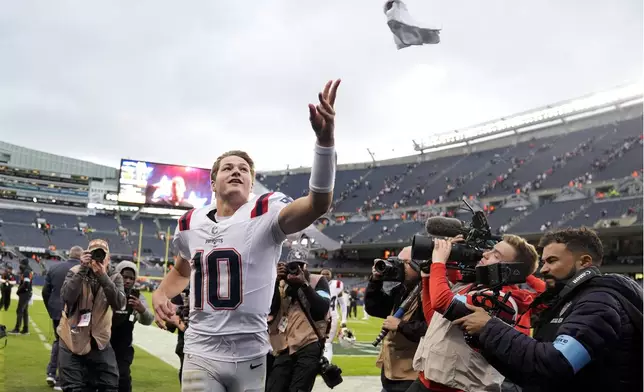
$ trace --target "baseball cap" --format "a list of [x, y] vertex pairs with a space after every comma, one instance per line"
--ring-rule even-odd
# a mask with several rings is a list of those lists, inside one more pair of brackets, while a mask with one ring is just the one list
[[101, 249], [105, 251], [107, 253], [109, 253], [109, 248], [108, 244], [105, 240], [99, 239], [94, 239], [89, 242], [88, 251], [92, 251], [96, 249]]

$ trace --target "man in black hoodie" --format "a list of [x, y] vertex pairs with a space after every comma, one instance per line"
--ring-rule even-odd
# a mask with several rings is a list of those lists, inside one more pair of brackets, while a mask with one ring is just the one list
[[543, 266], [541, 270], [548, 289], [534, 301], [531, 307], [535, 315], [533, 338], [520, 333], [497, 318], [491, 318], [483, 309], [470, 307], [473, 313], [457, 321], [468, 333], [477, 335], [483, 354], [490, 363], [506, 377], [522, 387], [524, 392], [537, 391], [642, 391], [642, 290], [632, 279], [619, 275], [602, 275], [598, 268], [603, 256], [603, 246], [597, 234], [588, 228], [560, 230], [546, 234], [541, 240]]
[[12, 334], [20, 334], [25, 335], [29, 334], [29, 322], [28, 309], [32, 294], [32, 286], [33, 272], [29, 265], [29, 259], [23, 259], [19, 265], [19, 277], [17, 282], [18, 288], [16, 292], [19, 298], [16, 312], [17, 316], [16, 324], [13, 330], [8, 333]]

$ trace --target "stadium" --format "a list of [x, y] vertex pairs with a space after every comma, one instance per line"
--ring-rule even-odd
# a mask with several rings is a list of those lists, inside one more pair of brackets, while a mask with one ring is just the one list
[[[643, 168], [643, 117], [641, 85], [629, 85], [532, 110], [433, 137], [426, 143], [413, 142], [417, 154], [395, 159], [338, 166], [332, 210], [314, 225], [284, 244], [283, 258], [295, 249], [306, 254], [313, 272], [329, 267], [359, 297], [375, 259], [397, 254], [415, 234], [424, 234], [427, 217], [442, 216], [471, 221], [471, 213], [462, 209], [464, 199], [477, 210], [483, 211], [496, 234], [517, 233], [536, 245], [543, 232], [553, 228], [586, 226], [594, 228], [600, 235], [607, 251], [601, 271], [626, 274], [642, 282]], [[179, 218], [186, 210], [212, 202], [208, 169], [186, 167], [179, 162], [158, 163], [124, 159], [109, 167], [0, 142], [0, 240], [3, 268], [27, 258], [35, 274], [34, 284], [41, 287], [48, 266], [67, 258], [67, 250], [76, 245], [86, 247], [91, 238], [107, 239], [115, 262], [128, 259], [140, 265], [139, 286], [149, 295], [174, 263], [170, 242]], [[51, 324], [36, 287], [30, 313], [33, 332], [28, 337], [10, 338], [1, 359], [5, 370], [0, 381], [6, 391], [49, 391], [40, 378], [48, 359], [47, 351], [53, 338]], [[135, 332], [136, 357], [132, 367], [134, 391], [178, 390], [173, 338], [167, 331], [137, 325]], [[348, 322], [359, 340], [350, 350], [338, 346], [333, 360], [342, 368], [345, 381], [338, 390], [379, 386], [379, 370], [374, 366], [378, 350], [370, 344], [377, 335], [382, 321], [374, 318], [363, 320], [362, 311]], [[276, 190], [297, 199], [308, 191], [309, 168], [257, 173], [254, 194]], [[15, 313], [11, 311], [0, 313], [0, 323], [9, 326], [15, 322]], [[321, 381], [314, 390], [328, 389]]]

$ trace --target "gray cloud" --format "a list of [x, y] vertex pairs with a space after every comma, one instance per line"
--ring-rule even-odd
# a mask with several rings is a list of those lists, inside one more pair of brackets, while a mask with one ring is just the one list
[[329, 78], [344, 78], [338, 101], [337, 145], [340, 162], [368, 161], [367, 148], [371, 148], [380, 159], [413, 153], [411, 139], [428, 139], [431, 135], [637, 80], [642, 70], [642, 3], [638, 0], [584, 0], [520, 2], [506, 0], [470, 1], [407, 0], [410, 12], [420, 23], [442, 28], [442, 44], [396, 50], [379, 3], [370, 0], [310, 2], [228, 2], [194, 1], [186, 3], [146, 0], [134, 3], [125, 1], [27, 1], [5, 2], [0, 19], [0, 139], [25, 146], [114, 165], [124, 157], [208, 167], [218, 154], [232, 148], [244, 148], [254, 156], [261, 170], [309, 164], [314, 136], [308, 125], [306, 104], [315, 101], [317, 92]]

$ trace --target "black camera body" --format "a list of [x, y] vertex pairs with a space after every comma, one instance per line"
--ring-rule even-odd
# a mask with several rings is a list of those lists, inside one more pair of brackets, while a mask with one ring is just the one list
[[[452, 224], [447, 224], [445, 230], [450, 232], [443, 235], [448, 237], [457, 235], [452, 231], [458, 231], [464, 238], [463, 242], [453, 243], [447, 268], [460, 269], [464, 282], [475, 282], [483, 284], [486, 282], [479, 282], [478, 278], [494, 280], [496, 270], [487, 273], [483, 270], [477, 273], [477, 265], [486, 250], [492, 249], [502, 238], [493, 235], [484, 213], [480, 211], [475, 211], [464, 199], [463, 202], [472, 214], [472, 221], [467, 224], [462, 222], [458, 225], [458, 220], [450, 218], [444, 219], [457, 221], [458, 227], [448, 227]], [[428, 272], [434, 247], [434, 238], [430, 236], [415, 235], [412, 240], [411, 249], [412, 260], [424, 260], [419, 263], [422, 272]]]
[[322, 356], [320, 359], [320, 366], [319, 373], [326, 385], [331, 389], [343, 382], [342, 373], [342, 369], [336, 365], [332, 364], [328, 361], [326, 357]]
[[189, 288], [186, 288], [181, 294], [183, 304], [177, 307], [175, 314], [181, 319], [183, 323], [187, 325], [189, 318], [190, 307]]
[[104, 249], [99, 248], [92, 250], [90, 253], [92, 260], [94, 260], [102, 264], [106, 258], [107, 254]]
[[387, 259], [376, 259], [375, 261], [374, 268], [378, 273], [382, 275], [382, 280], [384, 281], [405, 282], [405, 263], [401, 260], [396, 257], [391, 257]]
[[304, 263], [297, 261], [291, 261], [286, 264], [287, 272], [292, 275], [296, 275], [298, 274], [301, 267]]
[[[134, 297], [138, 299], [140, 296], [140, 291], [137, 289], [132, 288], [132, 289], [129, 290], [127, 294], [128, 300], [129, 298], [130, 297]], [[134, 310], [132, 306], [128, 303], [126, 307], [126, 310], [130, 313], [132, 313]]]

